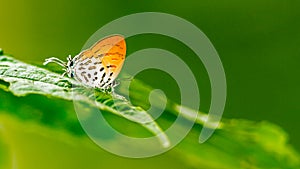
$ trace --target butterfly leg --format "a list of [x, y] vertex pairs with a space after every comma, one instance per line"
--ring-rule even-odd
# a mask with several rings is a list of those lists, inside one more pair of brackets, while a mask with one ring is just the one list
[[60, 76], [63, 77], [68, 73], [66, 71]]

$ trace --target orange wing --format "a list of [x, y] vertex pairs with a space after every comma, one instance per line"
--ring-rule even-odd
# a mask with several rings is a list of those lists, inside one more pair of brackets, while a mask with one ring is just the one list
[[79, 59], [82, 61], [87, 59], [91, 59], [93, 57], [100, 60], [99, 61], [103, 66], [107, 75], [110, 75], [111, 79], [115, 79], [116, 77], [119, 73], [120, 72], [123, 65], [126, 53], [126, 45], [124, 37], [120, 35], [113, 35], [100, 40], [91, 47], [91, 48], [81, 52], [80, 55]]
[[119, 35], [114, 35], [101, 40], [94, 45], [90, 50], [97, 56], [94, 57], [99, 57], [107, 73], [109, 73], [113, 72], [112, 78], [116, 77], [119, 73], [123, 65], [126, 53], [126, 45], [124, 37], [123, 37]]

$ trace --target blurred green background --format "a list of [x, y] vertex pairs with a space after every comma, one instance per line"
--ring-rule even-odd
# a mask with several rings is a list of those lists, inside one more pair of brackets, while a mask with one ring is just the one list
[[[57, 1], [17, 0], [7, 1], [1, 0], [0, 22], [0, 46], [5, 52], [13, 55], [20, 60], [31, 63], [40, 64], [49, 56], [56, 56], [63, 59], [69, 54], [74, 55], [78, 53], [88, 38], [103, 25], [122, 16], [139, 12], [148, 12], [153, 11], [174, 14], [191, 22], [203, 31], [211, 41], [218, 52], [223, 63], [227, 79], [228, 91], [226, 107], [224, 113], [225, 118], [243, 118], [256, 121], [269, 121], [279, 125], [289, 134], [291, 143], [299, 152], [300, 148], [299, 122], [300, 114], [300, 106], [299, 102], [300, 90], [299, 68], [300, 64], [300, 9], [300, 1], [287, 0], [283, 1], [265, 0], [266, 1], [254, 0], [241, 1], [235, 0], [226, 1], [214, 0], [198, 1], [192, 0], [178, 1], [119, 1], [77, 1], [65, 0]], [[201, 94], [201, 111], [208, 112], [210, 104], [210, 90], [208, 78], [205, 69], [201, 63], [188, 48], [181, 43], [167, 37], [152, 35], [140, 35], [135, 37], [127, 38], [128, 54], [144, 48], [157, 47], [167, 49], [177, 54], [183, 59], [190, 64], [193, 71], [197, 76]], [[166, 82], [159, 84], [151, 79], [157, 71], [148, 71], [139, 77], [153, 85], [160, 85], [168, 87], [170, 83]], [[178, 100], [176, 91], [173, 93], [172, 99]], [[155, 158], [163, 161], [164, 156]], [[122, 162], [134, 163], [128, 159]], [[169, 88], [176, 89], [175, 85]]]

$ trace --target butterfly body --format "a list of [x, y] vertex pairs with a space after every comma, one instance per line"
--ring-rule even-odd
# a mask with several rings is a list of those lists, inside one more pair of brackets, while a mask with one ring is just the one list
[[123, 37], [119, 35], [115, 35], [103, 39], [94, 44], [91, 48], [83, 51], [77, 55], [73, 58], [70, 56], [67, 58], [68, 62], [63, 62], [56, 58], [48, 58], [44, 64], [54, 62], [64, 66], [65, 68], [65, 74], [74, 79], [89, 87], [104, 89], [108, 89], [114, 85], [114, 81], [117, 76], [121, 70], [123, 64], [125, 59], [126, 51], [126, 45], [125, 41]]

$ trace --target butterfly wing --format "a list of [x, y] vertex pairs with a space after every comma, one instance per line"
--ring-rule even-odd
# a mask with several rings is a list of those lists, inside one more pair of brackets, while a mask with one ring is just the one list
[[91, 48], [80, 53], [77, 62], [76, 70], [75, 70], [78, 80], [89, 86], [101, 88], [105, 88], [110, 85], [111, 85], [120, 72], [124, 62], [126, 53], [126, 45], [124, 37], [119, 35], [115, 35], [103, 39], [94, 44]]
[[[126, 53], [126, 44], [124, 38], [121, 36], [113, 36], [108, 38], [106, 38], [102, 43], [102, 41], [98, 44], [97, 44], [91, 49], [96, 53], [102, 55], [103, 55], [102, 62], [107, 74], [111, 75], [111, 79], [115, 79], [118, 75], [123, 65]], [[103, 46], [102, 48], [99, 46]], [[101, 48], [100, 52], [99, 48]]]

